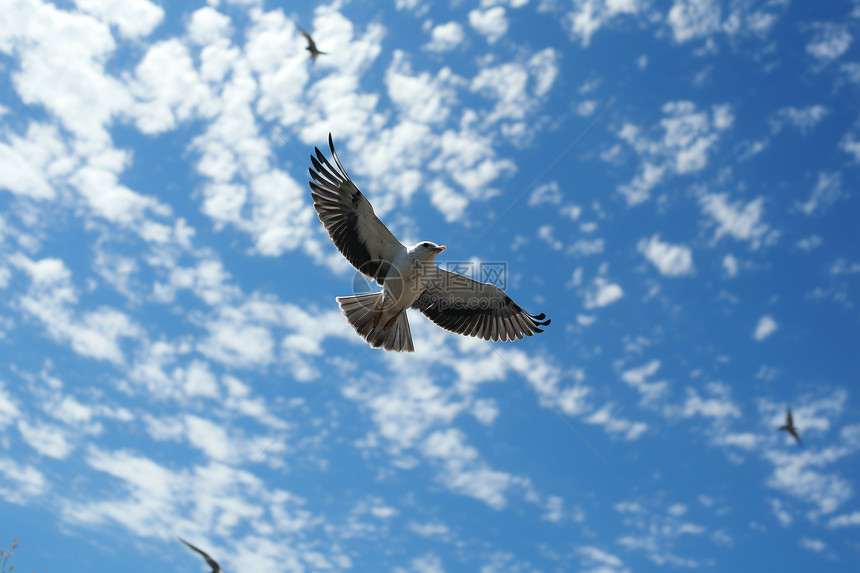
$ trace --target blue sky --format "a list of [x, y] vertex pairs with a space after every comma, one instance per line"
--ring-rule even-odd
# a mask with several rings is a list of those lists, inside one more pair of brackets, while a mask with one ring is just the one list
[[[0, 21], [0, 439], [0, 544], [20, 543], [12, 563], [22, 570], [205, 571], [203, 562], [175, 540], [178, 535], [209, 551], [227, 571], [553, 572], [855, 570], [860, 554], [857, 468], [860, 457], [857, 190], [860, 161], [860, 2], [579, 0], [290, 4], [253, 0], [195, 2], [10, 0]], [[354, 273], [332, 244], [313, 211], [307, 181], [310, 154], [331, 132], [345, 167], [392, 231], [404, 242], [430, 240], [447, 246], [438, 263], [505, 263], [506, 292], [527, 310], [553, 318], [545, 333], [519, 342], [493, 344], [444, 332], [417, 313], [409, 316], [417, 352], [403, 356], [370, 349], [349, 327], [333, 299], [352, 292]], [[324, 55], [312, 66], [297, 27], [310, 30]], [[803, 446], [776, 429], [791, 405]]]

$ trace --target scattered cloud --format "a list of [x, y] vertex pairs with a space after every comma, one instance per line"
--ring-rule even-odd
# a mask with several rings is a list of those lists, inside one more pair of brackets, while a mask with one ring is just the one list
[[813, 28], [815, 30], [812, 37], [806, 47], [806, 52], [818, 60], [819, 63], [826, 65], [842, 56], [849, 48], [854, 38], [849, 31], [848, 26], [843, 24], [829, 23], [816, 23]]
[[693, 272], [692, 252], [690, 248], [683, 244], [677, 245], [660, 241], [659, 234], [655, 234], [649, 239], [642, 238], [637, 245], [637, 250], [645, 256], [658, 270], [663, 276], [675, 277], [689, 275]]
[[771, 315], [764, 315], [759, 320], [753, 334], [753, 338], [757, 341], [762, 341], [773, 334], [778, 330], [778, 325]]
[[465, 36], [464, 30], [460, 24], [456, 22], [450, 22], [434, 26], [431, 32], [431, 41], [425, 44], [425, 49], [435, 52], [444, 52], [453, 50], [463, 43]]
[[640, 10], [643, 4], [640, 0], [574, 0], [572, 9], [564, 15], [563, 22], [572, 40], [579, 41], [582, 47], [588, 47], [594, 34], [613, 20], [623, 15], [635, 16]]
[[[648, 200], [653, 189], [673, 175], [684, 175], [700, 171], [707, 166], [709, 154], [713, 152], [722, 133], [733, 125], [734, 118], [731, 106], [727, 104], [712, 106], [711, 112], [698, 110], [695, 104], [689, 101], [671, 101], [662, 106], [664, 117], [659, 123], [659, 128], [653, 127], [646, 131], [631, 123], [625, 123], [617, 135], [635, 151], [641, 160], [633, 181], [618, 187], [618, 191], [624, 196], [630, 206], [636, 205]], [[657, 140], [648, 135], [661, 132], [662, 136]]]
[[741, 201], [730, 202], [729, 198], [727, 193], [709, 193], [700, 197], [700, 204], [703, 214], [708, 215], [716, 225], [714, 232], [714, 241], [718, 241], [725, 236], [730, 236], [736, 240], [748, 242], [751, 249], [756, 250], [763, 244], [770, 244], [778, 239], [778, 232], [771, 229], [770, 225], [761, 221], [764, 211], [764, 197], [759, 197], [750, 201], [745, 204]]
[[621, 286], [615, 283], [610, 282], [603, 277], [595, 277], [589, 288], [587, 288], [584, 294], [584, 308], [589, 309], [604, 307], [609, 305], [623, 298], [624, 292]]
[[827, 173], [823, 172], [818, 174], [818, 180], [809, 197], [804, 203], [796, 202], [795, 207], [806, 215], [819, 214], [832, 204], [844, 196], [842, 189], [842, 178], [840, 173]]
[[508, 25], [505, 8], [500, 6], [496, 6], [486, 10], [476, 9], [469, 12], [468, 16], [469, 24], [477, 31], [485, 37], [490, 44], [494, 43], [507, 33]]

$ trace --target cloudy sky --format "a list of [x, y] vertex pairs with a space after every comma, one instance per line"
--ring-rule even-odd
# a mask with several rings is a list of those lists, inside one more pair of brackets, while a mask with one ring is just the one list
[[[25, 571], [206, 571], [205, 563], [176, 540], [178, 535], [209, 551], [227, 571], [556, 572], [855, 570], [860, 556], [860, 351], [860, 243], [857, 226], [860, 209], [860, 0], [519, 0], [290, 3], [267, 0], [4, 0], [0, 32], [0, 546], [21, 543], [11, 563]], [[448, 246], [437, 262], [493, 275], [521, 306], [553, 318], [545, 333], [519, 342], [493, 344], [444, 332], [416, 313], [410, 316], [416, 353], [397, 355], [369, 348], [349, 327], [333, 299], [361, 287], [312, 210], [307, 181], [310, 154], [331, 132], [345, 167], [395, 234], [406, 243], [429, 240]], [[313, 66], [297, 27], [310, 30], [323, 54]], [[803, 444], [777, 430], [791, 406]]]

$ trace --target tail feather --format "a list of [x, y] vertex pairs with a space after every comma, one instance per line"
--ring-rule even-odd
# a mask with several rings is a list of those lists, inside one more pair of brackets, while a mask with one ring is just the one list
[[411, 333], [405, 309], [398, 315], [394, 322], [388, 329], [384, 328], [384, 321], [380, 320], [374, 329], [374, 320], [378, 312], [382, 310], [382, 293], [372, 293], [360, 295], [340, 297], [336, 299], [344, 315], [359, 335], [363, 337], [371, 346], [389, 351], [406, 352], [414, 351]]

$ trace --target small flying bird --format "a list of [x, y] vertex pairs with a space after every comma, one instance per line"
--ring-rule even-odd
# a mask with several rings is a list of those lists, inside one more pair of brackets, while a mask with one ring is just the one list
[[340, 297], [336, 299], [348, 322], [373, 348], [381, 347], [388, 351], [411, 352], [414, 348], [406, 312], [409, 307], [416, 308], [437, 325], [452, 332], [494, 341], [510, 341], [544, 331], [539, 327], [551, 324], [544, 314], [534, 315], [524, 310], [495, 285], [480, 282], [436, 266], [435, 257], [447, 248], [425, 240], [409, 247], [403, 245], [376, 216], [370, 203], [349, 177], [340, 162], [329, 133], [329, 145], [336, 169], [317, 147], [311, 158], [313, 168], [309, 170], [312, 179], [309, 183], [315, 210], [338, 250], [358, 270], [382, 286], [382, 292]]
[[786, 423], [778, 429], [786, 431], [789, 433], [796, 439], [797, 443], [801, 443], [801, 440], [794, 425], [793, 420], [793, 416], [789, 407], [786, 414]]
[[223, 573], [223, 572], [218, 563], [202, 550], [181, 538], [179, 538], [180, 541], [193, 550], [203, 556], [206, 561], [208, 565], [212, 567], [212, 573]]
[[322, 51], [318, 50], [315, 43], [308, 32], [300, 28], [299, 27], [299, 32], [305, 37], [308, 43], [306, 50], [310, 52], [310, 55], [313, 62], [315, 62], [319, 54], [327, 55], [327, 53]]

